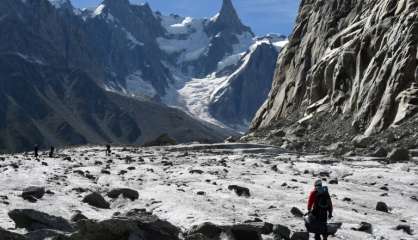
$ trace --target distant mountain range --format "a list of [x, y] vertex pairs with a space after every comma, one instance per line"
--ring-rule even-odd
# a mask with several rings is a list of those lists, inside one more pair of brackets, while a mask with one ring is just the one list
[[0, 5], [0, 105], [0, 151], [29, 149], [33, 144], [56, 145], [112, 142], [117, 143], [141, 143], [166, 132], [181, 141], [218, 141], [238, 131], [245, 131], [254, 114], [265, 99], [270, 89], [277, 57], [280, 50], [286, 42], [285, 37], [272, 35], [256, 39], [249, 27], [242, 24], [230, 0], [225, 0], [219, 14], [209, 19], [195, 19], [174, 15], [166, 16], [152, 11], [149, 5], [133, 5], [127, 0], [105, 0], [94, 9], [75, 9], [69, 0], [1, 0]]

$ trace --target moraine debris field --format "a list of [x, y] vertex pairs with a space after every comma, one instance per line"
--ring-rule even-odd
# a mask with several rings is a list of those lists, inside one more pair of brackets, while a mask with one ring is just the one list
[[[286, 239], [281, 233], [288, 236], [305, 230], [302, 216], [306, 211], [306, 199], [315, 179], [321, 178], [328, 187], [335, 207], [334, 217], [330, 222], [343, 223], [336, 236], [330, 236], [331, 239], [417, 239], [418, 215], [418, 158], [413, 156], [412, 161], [391, 163], [382, 158], [360, 157], [331, 157], [323, 155], [302, 155], [288, 152], [276, 147], [265, 145], [229, 143], [225, 144], [203, 145], [199, 144], [141, 148], [135, 147], [114, 147], [108, 157], [103, 146], [87, 146], [75, 148], [61, 149], [54, 158], [49, 158], [45, 151], [38, 160], [27, 154], [1, 155], [0, 160], [0, 228], [7, 234], [19, 233], [12, 239], [39, 234], [39, 229], [48, 229], [64, 239], [84, 239], [74, 237], [78, 228], [84, 228], [78, 222], [77, 216], [97, 224], [133, 211], [155, 216], [158, 221], [167, 222], [182, 239], [198, 239], [189, 236], [203, 225], [219, 229], [219, 239], [251, 239], [238, 237], [239, 231], [225, 231], [235, 227], [247, 233], [253, 232], [264, 239]], [[48, 225], [47, 218], [58, 217], [70, 227], [66, 228]], [[33, 209], [36, 213], [27, 213], [23, 209]], [[289, 232], [281, 231], [280, 227], [291, 230]]]

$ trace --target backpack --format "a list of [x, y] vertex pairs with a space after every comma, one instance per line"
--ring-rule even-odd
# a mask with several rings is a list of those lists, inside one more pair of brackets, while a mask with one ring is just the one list
[[328, 188], [324, 186], [317, 190], [314, 206], [314, 210], [315, 208], [321, 211], [326, 210], [329, 208], [329, 200], [330, 196], [329, 195]]

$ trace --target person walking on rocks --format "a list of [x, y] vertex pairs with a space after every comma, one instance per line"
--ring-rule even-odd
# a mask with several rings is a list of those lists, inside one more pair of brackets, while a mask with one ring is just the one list
[[308, 210], [310, 215], [313, 216], [315, 228], [312, 232], [315, 233], [315, 240], [321, 240], [321, 234], [323, 240], [327, 240], [328, 235], [327, 224], [327, 219], [331, 219], [333, 217], [332, 212], [333, 214], [333, 207], [330, 195], [327, 187], [322, 185], [322, 180], [316, 180], [314, 186], [314, 190], [309, 194], [308, 203]]
[[34, 147], [34, 156], [37, 160], [39, 156], [38, 152], [39, 150], [39, 146], [37, 145], [36, 145]]
[[54, 156], [55, 147], [53, 146], [50, 147], [49, 157], [51, 158], [55, 157]]
[[110, 156], [111, 152], [111, 148], [110, 144], [107, 144], [106, 147], [106, 156]]

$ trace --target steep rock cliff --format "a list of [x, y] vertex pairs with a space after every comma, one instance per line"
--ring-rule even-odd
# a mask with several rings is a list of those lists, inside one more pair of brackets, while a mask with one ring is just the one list
[[351, 120], [352, 129], [359, 133], [372, 134], [401, 123], [416, 113], [418, 109], [418, 53], [418, 0], [302, 0], [295, 26], [287, 47], [282, 51], [277, 64], [275, 77], [269, 97], [257, 114], [251, 126], [255, 130], [274, 125], [277, 121], [289, 118], [298, 119], [307, 119], [319, 112], [345, 116], [343, 117]]

